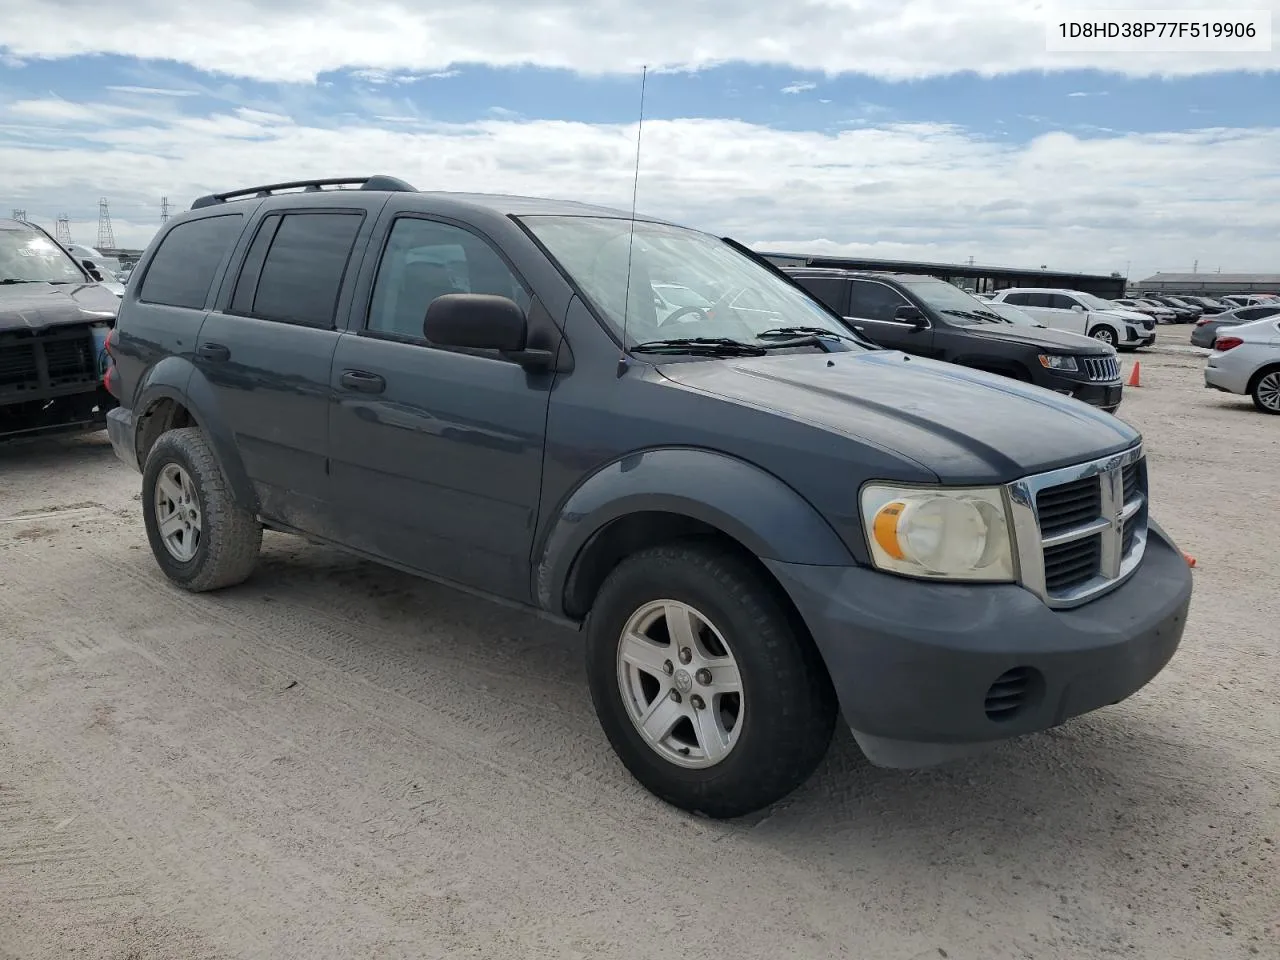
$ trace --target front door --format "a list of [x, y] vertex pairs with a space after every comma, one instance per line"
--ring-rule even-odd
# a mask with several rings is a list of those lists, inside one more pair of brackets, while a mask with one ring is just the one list
[[372, 247], [382, 250], [366, 315], [354, 308], [350, 329], [338, 339], [330, 378], [336, 401], [330, 408], [331, 479], [341, 542], [404, 566], [516, 600], [529, 600], [529, 560], [539, 501], [545, 429], [553, 373], [531, 372], [493, 352], [446, 349], [431, 344], [422, 334], [426, 310], [433, 298], [450, 293], [483, 293], [511, 297], [529, 312], [542, 309], [526, 284], [486, 239], [464, 227], [415, 214], [386, 215]]
[[919, 327], [913, 323], [895, 319], [895, 313], [900, 306], [914, 306], [904, 295], [892, 286], [875, 280], [855, 279], [850, 283], [850, 301], [846, 321], [876, 343], [884, 347], [924, 356], [932, 354], [933, 330], [931, 326]]

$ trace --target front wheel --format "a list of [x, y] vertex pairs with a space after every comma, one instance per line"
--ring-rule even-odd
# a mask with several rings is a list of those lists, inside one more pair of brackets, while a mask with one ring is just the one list
[[1089, 336], [1113, 347], [1117, 346], [1118, 340], [1118, 335], [1114, 329], [1105, 325], [1098, 325], [1091, 332]]
[[644, 550], [624, 560], [603, 584], [588, 621], [587, 668], [592, 699], [606, 736], [628, 770], [652, 793], [678, 807], [719, 819], [752, 813], [784, 797], [808, 779], [829, 748], [837, 712], [834, 690], [814, 645], [755, 570], [744, 559], [713, 545], [688, 541]]

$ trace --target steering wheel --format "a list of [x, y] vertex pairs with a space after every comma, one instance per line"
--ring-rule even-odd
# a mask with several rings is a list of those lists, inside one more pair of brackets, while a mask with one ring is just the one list
[[[686, 314], [695, 313], [701, 315], [695, 319], [711, 320], [705, 309], [697, 306], [685, 306], [678, 308], [659, 323], [660, 326], [675, 322]], [[678, 322], [696, 322], [692, 320]]]

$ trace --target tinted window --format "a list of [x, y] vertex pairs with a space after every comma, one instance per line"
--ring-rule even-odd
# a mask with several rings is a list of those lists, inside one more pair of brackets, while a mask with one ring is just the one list
[[242, 214], [232, 214], [189, 221], [176, 225], [165, 236], [146, 270], [139, 296], [144, 302], [195, 309], [203, 308], [221, 261], [238, 236], [242, 226]]
[[1056, 309], [1069, 310], [1078, 305], [1078, 301], [1072, 297], [1060, 294], [1049, 294], [1048, 297], [1050, 302], [1046, 305]]
[[823, 277], [801, 277], [796, 280], [813, 296], [838, 314], [843, 315], [847, 314], [848, 294], [848, 281], [843, 278]]
[[353, 244], [362, 222], [360, 213], [297, 213], [283, 216], [263, 262], [251, 310], [251, 315], [264, 319], [327, 328], [333, 326], [337, 299]]
[[908, 304], [906, 298], [896, 290], [882, 283], [863, 281], [854, 281], [851, 285], [851, 299], [849, 315], [856, 318], [886, 321], [893, 321], [897, 307]]
[[238, 278], [230, 307], [230, 312], [247, 316], [252, 313], [255, 286], [268, 250], [282, 219], [282, 215], [271, 215], [263, 220], [247, 253]]
[[481, 238], [459, 227], [425, 219], [403, 218], [395, 221], [376, 277], [368, 324], [370, 330], [421, 340], [427, 307], [435, 298], [452, 293], [471, 293], [503, 296], [514, 300], [525, 310], [529, 309], [531, 297], [500, 256]]
[[1007, 295], [1003, 299], [1004, 302], [1018, 306], [1025, 306], [1032, 305], [1031, 300], [1031, 294], [1023, 293], [1012, 293]]

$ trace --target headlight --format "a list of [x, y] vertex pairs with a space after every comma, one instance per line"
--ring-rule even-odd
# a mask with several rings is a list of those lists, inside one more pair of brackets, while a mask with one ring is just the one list
[[861, 493], [861, 512], [874, 566], [889, 572], [932, 579], [1007, 582], [1014, 580], [1013, 552], [1003, 492], [1000, 488], [923, 488], [869, 483]]
[[1074, 372], [1078, 370], [1078, 366], [1075, 357], [1071, 356], [1061, 355], [1044, 354], [1039, 356], [1039, 361], [1043, 367], [1050, 369]]

